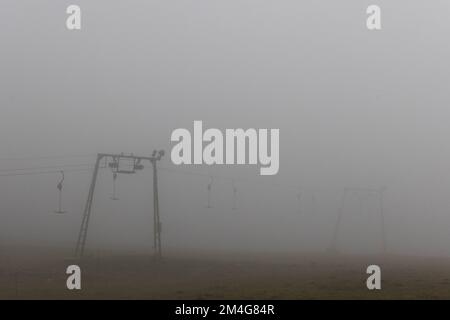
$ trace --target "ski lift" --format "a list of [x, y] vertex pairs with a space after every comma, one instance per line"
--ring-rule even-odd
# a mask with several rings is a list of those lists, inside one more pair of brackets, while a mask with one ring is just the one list
[[212, 208], [211, 203], [211, 191], [213, 182], [213, 178], [214, 177], [210, 176], [210, 181], [207, 186], [208, 195], [207, 202], [207, 208]]
[[134, 163], [133, 167], [134, 171], [136, 171], [143, 170], [144, 168], [144, 167], [141, 163], [141, 159], [137, 159]]
[[64, 175], [64, 171], [60, 171], [61, 175], [62, 175], [61, 179], [58, 183], [57, 185], [58, 193], [58, 209], [54, 212], [58, 214], [63, 214], [67, 212], [63, 210], [62, 209], [62, 196], [63, 182], [65, 177]]
[[117, 171], [119, 166], [119, 162], [117, 158], [118, 157], [113, 157], [111, 163], [110, 161], [108, 165], [110, 169], [114, 172], [116, 172]]
[[233, 208], [232, 208], [233, 210], [237, 210], [237, 187], [235, 185], [234, 180], [232, 180], [233, 199]]
[[119, 200], [119, 199], [116, 195], [116, 187], [117, 173], [115, 172], [113, 172], [113, 192], [111, 197], [109, 198], [112, 200]]
[[141, 163], [141, 159], [132, 158], [128, 157], [122, 157], [118, 156], [112, 158], [112, 162], [110, 162], [108, 166], [109, 166], [114, 173], [129, 174], [133, 174], [137, 172], [135, 171], [139, 171], [144, 169], [144, 167]]

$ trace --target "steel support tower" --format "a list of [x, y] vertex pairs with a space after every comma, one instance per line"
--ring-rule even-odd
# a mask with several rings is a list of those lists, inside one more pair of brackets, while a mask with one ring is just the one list
[[[157, 161], [161, 160], [164, 154], [163, 150], [158, 151], [154, 150], [151, 157], [120, 154], [109, 154], [101, 153], [97, 155], [96, 161], [84, 210], [75, 250], [75, 256], [81, 258], [84, 254], [85, 246], [88, 233], [89, 224], [97, 179], [101, 161], [109, 158], [113, 161], [108, 166], [113, 169], [113, 172], [120, 174], [133, 174], [138, 170], [142, 170], [143, 168], [140, 161], [148, 161], [151, 163], [153, 170], [153, 216], [154, 228], [153, 237], [154, 253], [157, 258], [162, 258], [161, 235], [161, 224], [159, 210], [158, 188], [157, 171]], [[120, 160], [132, 161], [133, 165], [130, 169], [120, 169]]]
[[375, 197], [378, 201], [378, 209], [380, 222], [381, 234], [381, 251], [384, 255], [387, 251], [387, 246], [386, 231], [383, 200], [383, 195], [386, 189], [386, 188], [375, 189], [365, 188], [345, 188], [342, 195], [341, 202], [338, 212], [337, 220], [334, 229], [332, 241], [329, 250], [332, 252], [337, 252], [338, 236], [348, 197], [350, 192], [356, 192], [366, 194]]

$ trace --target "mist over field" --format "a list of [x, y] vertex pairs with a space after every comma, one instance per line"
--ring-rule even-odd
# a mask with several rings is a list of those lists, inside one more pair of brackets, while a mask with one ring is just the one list
[[[383, 30], [370, 33], [365, 26], [367, 1], [217, 1], [76, 1], [82, 9], [82, 29], [72, 33], [65, 28], [65, 9], [71, 1], [2, 1], [0, 13], [0, 247], [46, 246], [74, 248], [97, 152], [126, 153], [149, 156], [155, 148], [167, 151], [158, 168], [163, 250], [198, 250], [232, 252], [321, 252], [329, 249], [344, 188], [386, 188], [383, 200], [387, 249], [388, 253], [424, 256], [450, 256], [450, 169], [449, 123], [450, 113], [450, 62], [448, 1], [433, 1], [433, 7], [422, 1], [377, 1], [383, 10]], [[134, 175], [119, 175], [116, 182], [118, 201], [111, 200], [113, 178], [110, 168], [100, 169], [87, 242], [87, 250], [124, 250], [152, 252], [153, 212], [152, 173], [150, 164], [144, 163], [146, 169]], [[280, 170], [276, 176], [260, 176], [256, 166], [174, 166], [170, 159], [170, 133], [177, 128], [192, 130], [194, 120], [202, 120], [205, 128], [280, 128]], [[338, 249], [350, 253], [379, 253], [383, 242], [378, 198], [372, 193], [349, 191], [338, 236]], [[59, 170], [65, 170], [62, 204], [66, 214], [57, 215]], [[208, 209], [208, 177], [213, 175]], [[18, 175], [45, 171], [56, 172]]]

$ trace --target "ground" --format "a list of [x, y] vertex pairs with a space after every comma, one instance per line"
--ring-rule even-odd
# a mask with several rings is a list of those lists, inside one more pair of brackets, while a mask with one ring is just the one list
[[[428, 258], [388, 255], [380, 256], [359, 256], [333, 253], [237, 254], [227, 253], [221, 254], [204, 252], [188, 253], [166, 252], [164, 258], [159, 261], [144, 253], [88, 252], [88, 256], [80, 261], [69, 258], [69, 250], [33, 248], [15, 250], [2, 248], [0, 255], [0, 299], [182, 299], [450, 299], [450, 259]], [[71, 264], [79, 264], [82, 270], [82, 291], [70, 291], [66, 289], [66, 267]], [[382, 269], [382, 290], [369, 291], [366, 286], [366, 267], [372, 264], [378, 264]]]

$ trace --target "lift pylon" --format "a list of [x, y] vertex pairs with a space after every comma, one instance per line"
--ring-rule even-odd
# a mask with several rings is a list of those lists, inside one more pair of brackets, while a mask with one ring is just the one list
[[[89, 223], [91, 216], [91, 211], [94, 198], [94, 194], [101, 160], [110, 158], [112, 160], [109, 166], [113, 171], [114, 173], [131, 174], [143, 169], [142, 161], [150, 161], [153, 168], [153, 198], [154, 208], [153, 212], [154, 224], [154, 244], [155, 256], [160, 257], [162, 256], [161, 242], [161, 225], [159, 211], [159, 205], [157, 183], [157, 169], [156, 162], [160, 160], [165, 155], [163, 150], [158, 151], [154, 150], [151, 157], [120, 154], [107, 154], [101, 153], [97, 155], [93, 174], [83, 214], [82, 221], [79, 232], [75, 252], [75, 257], [83, 257], [88, 232]], [[120, 166], [121, 161], [131, 161], [132, 166], [124, 169]]]
[[[333, 252], [337, 252], [338, 236], [348, 198], [351, 192], [356, 192], [359, 199], [358, 200], [362, 201], [361, 198], [361, 194], [363, 194], [371, 196], [378, 200], [378, 209], [380, 222], [381, 234], [381, 251], [384, 255], [387, 251], [387, 241], [386, 236], [384, 210], [383, 199], [383, 195], [386, 189], [385, 187], [377, 189], [365, 188], [345, 188], [342, 195], [341, 202], [338, 212], [337, 220], [335, 224], [334, 229], [332, 240], [329, 251]], [[360, 201], [360, 207], [362, 205]]]

